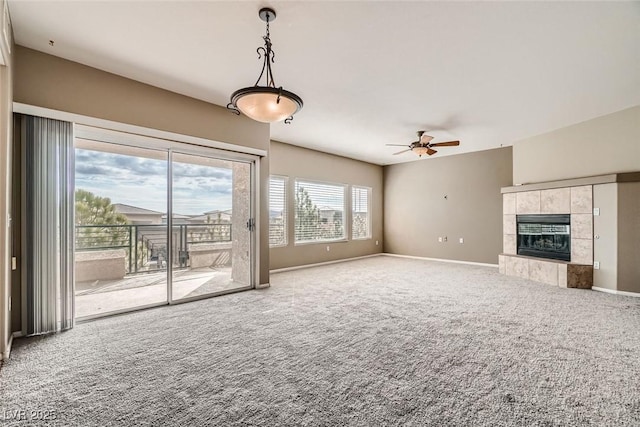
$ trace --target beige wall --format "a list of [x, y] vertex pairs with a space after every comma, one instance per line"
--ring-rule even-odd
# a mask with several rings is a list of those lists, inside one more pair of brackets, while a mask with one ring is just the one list
[[[0, 360], [7, 355], [11, 331], [9, 303], [11, 291], [11, 225], [8, 219], [11, 213], [12, 157], [12, 82], [14, 73], [13, 64], [13, 56], [6, 51], [4, 57], [6, 65], [0, 67], [0, 208]], [[4, 0], [0, 0], [0, 11], [4, 11]], [[7, 22], [8, 32], [11, 35], [11, 29]], [[0, 17], [3, 22], [4, 17]]]
[[618, 290], [628, 292], [633, 292], [640, 293], [640, 183], [635, 182], [633, 183], [618, 183], [618, 246], [617, 250], [618, 258]]
[[593, 185], [593, 207], [600, 209], [600, 215], [593, 217], [593, 230], [594, 234], [593, 249], [594, 262], [596, 261], [600, 263], [600, 269], [594, 269], [593, 286], [595, 287], [616, 290], [618, 277], [617, 267], [618, 261], [617, 249], [618, 245], [618, 229], [617, 188], [618, 184], [614, 183]]
[[15, 59], [16, 77], [14, 84], [14, 101], [22, 103], [166, 131], [266, 150], [269, 148], [269, 125], [257, 122], [242, 116], [236, 116], [222, 107], [155, 87], [70, 61], [16, 45]]
[[[270, 152], [270, 166], [272, 175], [289, 176], [288, 197], [288, 246], [272, 248], [270, 256], [271, 268], [275, 269], [367, 255], [381, 252], [382, 248], [383, 205], [382, 182], [383, 172], [380, 166], [282, 143], [272, 140]], [[372, 188], [372, 238], [367, 240], [349, 240], [345, 242], [325, 243], [295, 245], [293, 237], [294, 229], [294, 178], [300, 178], [325, 182], [365, 186]], [[325, 249], [330, 246], [330, 252]], [[350, 199], [350, 190], [347, 195]]]
[[[384, 216], [385, 220], [384, 239], [384, 251], [391, 253], [445, 259], [498, 264], [498, 254], [502, 252], [502, 202], [501, 187], [510, 186], [512, 177], [512, 147], [416, 161], [384, 167]], [[448, 241], [439, 244], [438, 238], [446, 236]], [[460, 238], [464, 238], [464, 243], [459, 243]]]
[[625, 110], [516, 142], [513, 146], [513, 184], [522, 184], [583, 177], [612, 173], [640, 171], [640, 105]]
[[640, 182], [619, 182], [594, 186], [594, 207], [599, 209], [599, 215], [594, 216], [594, 261], [600, 262], [600, 269], [594, 271], [594, 287], [627, 292], [640, 293], [640, 243], [640, 188]]
[[[15, 75], [13, 100], [17, 102], [107, 120], [202, 138], [210, 140], [265, 150], [269, 150], [269, 125], [256, 122], [245, 117], [234, 115], [222, 107], [145, 84], [73, 62], [16, 45], [14, 56]], [[261, 238], [258, 283], [268, 283], [269, 276], [268, 223], [268, 185], [269, 167], [268, 156], [260, 160], [260, 176], [258, 182], [260, 193]]]
[[[617, 173], [640, 171], [640, 105], [517, 142], [513, 145], [513, 183], [518, 184], [533, 183]], [[594, 207], [600, 209], [600, 216], [594, 216], [594, 246], [594, 261], [600, 262], [600, 270], [594, 270], [594, 287], [631, 292], [640, 292], [640, 247], [637, 243], [640, 239], [640, 206], [640, 195], [637, 183], [612, 183], [594, 186]]]

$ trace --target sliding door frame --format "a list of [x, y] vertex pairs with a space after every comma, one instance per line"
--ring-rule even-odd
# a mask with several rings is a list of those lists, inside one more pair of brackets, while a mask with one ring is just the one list
[[[249, 290], [256, 288], [259, 268], [259, 247], [260, 225], [259, 210], [260, 190], [257, 179], [260, 175], [260, 156], [253, 154], [225, 150], [208, 146], [137, 134], [131, 134], [122, 131], [83, 125], [75, 123], [74, 128], [74, 137], [82, 139], [123, 146], [147, 149], [167, 153], [167, 248], [172, 252], [173, 244], [173, 199], [172, 195], [173, 179], [173, 153], [199, 156], [226, 161], [246, 163], [250, 168], [250, 216], [255, 225], [250, 233], [250, 254], [249, 259], [250, 283], [246, 286], [185, 298], [173, 299], [173, 266], [171, 261], [167, 262], [166, 300], [163, 302], [112, 311], [102, 314], [97, 314], [76, 318], [76, 322], [82, 322], [95, 319], [118, 315], [150, 308], [185, 303], [227, 294]], [[167, 257], [169, 261], [173, 257]]]
[[[210, 139], [136, 125], [38, 106], [14, 101], [13, 106], [13, 112], [71, 122], [74, 124], [74, 133], [77, 133], [79, 129], [88, 127], [106, 129], [114, 132], [125, 133], [132, 139], [140, 137], [149, 139], [170, 141], [188, 146], [211, 149], [224, 154], [224, 156], [237, 156], [241, 159], [249, 159], [255, 164], [252, 168], [253, 211], [255, 222], [255, 226], [252, 236], [253, 243], [252, 288], [258, 288], [261, 277], [261, 223], [260, 210], [261, 190], [260, 181], [261, 173], [260, 169], [261, 159], [268, 155], [268, 150], [218, 141]], [[132, 309], [116, 310], [104, 315], [85, 316], [75, 322], [78, 323], [104, 317], [114, 316], [155, 307], [168, 306], [168, 302], [141, 306]], [[26, 333], [26, 307], [25, 288], [21, 284], [22, 303], [22, 334]], [[20, 232], [24, 234], [24, 223]], [[23, 166], [21, 173], [24, 175], [25, 171]], [[185, 300], [179, 302], [189, 302]]]

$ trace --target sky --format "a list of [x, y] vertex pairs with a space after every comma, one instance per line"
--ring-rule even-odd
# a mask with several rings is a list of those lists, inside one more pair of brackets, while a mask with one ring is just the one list
[[[76, 189], [84, 189], [102, 197], [109, 197], [112, 203], [120, 203], [161, 212], [167, 212], [167, 161], [76, 148], [76, 174], [75, 183]], [[208, 211], [232, 209], [232, 169], [173, 162], [173, 214], [198, 215]]]

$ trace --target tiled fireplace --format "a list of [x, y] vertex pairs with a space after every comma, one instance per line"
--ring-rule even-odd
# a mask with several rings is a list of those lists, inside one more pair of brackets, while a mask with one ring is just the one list
[[521, 192], [519, 187], [510, 187], [503, 189], [503, 252], [499, 257], [499, 267], [501, 273], [563, 287], [591, 288], [593, 281], [593, 193], [591, 184], [581, 186], [530, 190], [524, 185]]

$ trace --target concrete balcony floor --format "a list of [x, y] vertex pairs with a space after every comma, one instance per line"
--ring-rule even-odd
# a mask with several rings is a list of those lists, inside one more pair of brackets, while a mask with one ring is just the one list
[[[166, 270], [152, 273], [129, 275], [120, 280], [98, 280], [90, 282], [76, 282], [75, 302], [76, 318], [81, 319], [88, 316], [94, 316], [154, 304], [162, 303], [167, 301], [167, 275]], [[240, 288], [248, 285], [233, 281], [231, 277], [232, 267], [208, 267], [173, 271], [173, 300], [177, 300], [187, 298]]]

